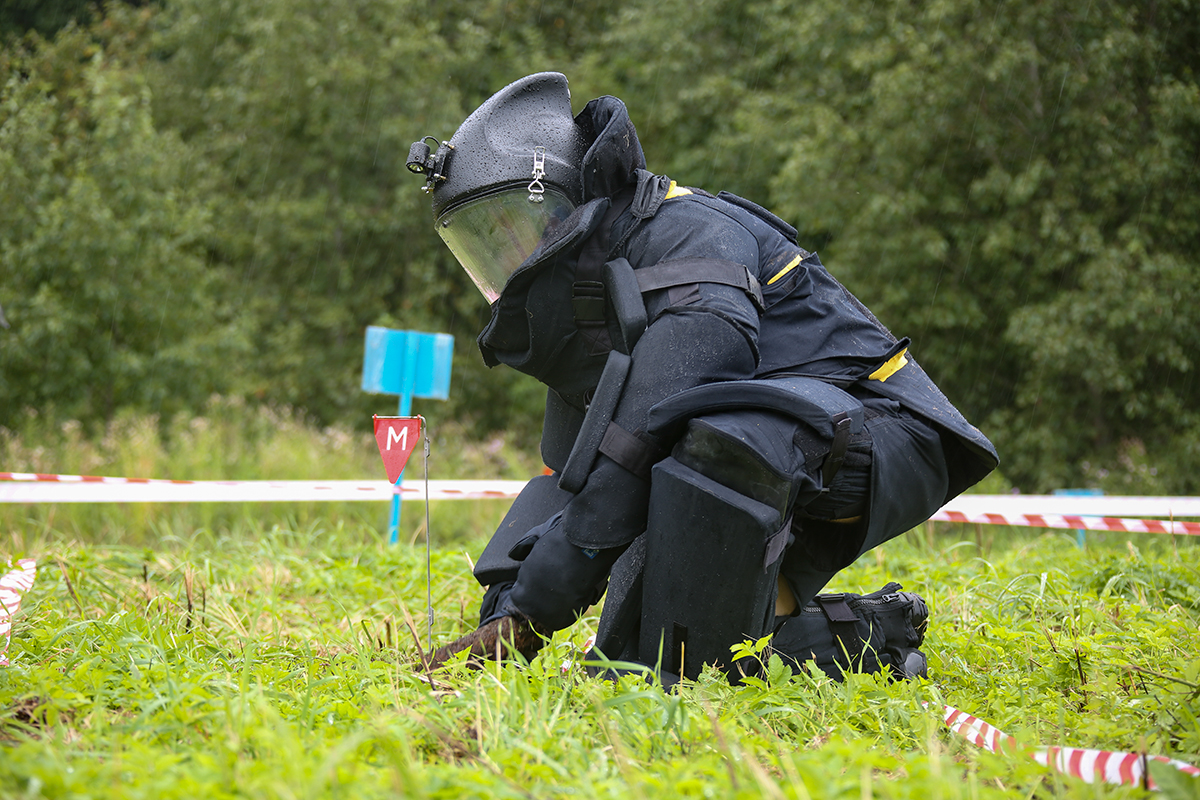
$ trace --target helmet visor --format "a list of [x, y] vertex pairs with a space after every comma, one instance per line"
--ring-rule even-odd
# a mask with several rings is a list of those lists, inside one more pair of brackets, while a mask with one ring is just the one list
[[547, 186], [540, 203], [530, 202], [528, 189], [523, 187], [496, 192], [449, 209], [438, 218], [436, 225], [437, 232], [490, 303], [498, 298], [508, 279], [528, 258], [546, 237], [573, 212], [574, 206], [565, 195]]

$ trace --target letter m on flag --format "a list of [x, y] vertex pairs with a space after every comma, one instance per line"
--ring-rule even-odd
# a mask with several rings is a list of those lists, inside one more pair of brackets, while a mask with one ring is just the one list
[[399, 479], [412, 452], [421, 436], [421, 417], [373, 417], [375, 436], [387, 474], [389, 482], [395, 484]]

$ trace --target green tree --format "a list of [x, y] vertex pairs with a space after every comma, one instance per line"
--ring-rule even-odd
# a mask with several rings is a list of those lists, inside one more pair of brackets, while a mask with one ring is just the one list
[[7, 0], [0, 10], [0, 41], [17, 38], [29, 32], [35, 32], [43, 36], [50, 36], [73, 21], [86, 23], [91, 16], [89, 10], [90, 0]]
[[0, 220], [0, 301], [13, 327], [0, 333], [1, 407], [55, 402], [74, 413], [102, 416], [125, 404], [167, 412], [217, 389], [304, 407], [319, 419], [357, 417], [381, 404], [358, 391], [363, 328], [369, 324], [452, 332], [458, 340], [452, 403], [443, 412], [492, 427], [536, 428], [541, 387], [509, 370], [485, 371], [472, 343], [489, 310], [430, 229], [429, 204], [403, 166], [409, 143], [426, 134], [447, 138], [469, 110], [505, 83], [535, 70], [556, 69], [570, 75], [576, 108], [598, 94], [616, 94], [628, 103], [652, 168], [691, 185], [736, 191], [781, 213], [897, 334], [913, 336], [915, 354], [955, 401], [998, 442], [1008, 477], [1027, 490], [1091, 483], [1116, 490], [1200, 492], [1199, 327], [1191, 319], [1200, 298], [1200, 210], [1197, 206], [1200, 23], [1183, 0], [969, 4], [963, 0], [815, 0], [799, 9], [784, 0], [635, 0], [582, 8], [565, 0], [419, 3], [414, 0], [173, 1], [158, 11], [113, 2], [87, 28], [69, 27], [50, 45], [30, 35], [23, 50], [0, 53], [0, 190], [10, 206]]
[[207, 263], [203, 241], [212, 228], [212, 213], [204, 198], [204, 167], [177, 137], [154, 130], [149, 91], [137, 65], [125, 63], [76, 29], [51, 44], [8, 57], [0, 67], [0, 194], [6, 201], [0, 221], [0, 298], [10, 327], [0, 333], [0, 424], [24, 407], [55, 406], [60, 413], [84, 419], [105, 418], [126, 405], [165, 414], [202, 403], [210, 392], [227, 389], [233, 373], [229, 368], [247, 349], [229, 305], [222, 271]]
[[[482, 428], [504, 427], [515, 413], [528, 429], [538, 421], [534, 391], [510, 374], [485, 374], [472, 340], [486, 321], [489, 309], [433, 232], [428, 199], [404, 165], [410, 143], [427, 134], [447, 138], [475, 103], [462, 95], [477, 92], [502, 65], [483, 69], [492, 44], [466, 17], [453, 22], [435, 15], [448, 12], [413, 0], [242, 2], [179, 0], [159, 17], [155, 47], [161, 62], [153, 77], [157, 125], [177, 133], [212, 165], [217, 197], [210, 257], [242, 275], [242, 312], [258, 324], [251, 395], [305, 407], [321, 420], [379, 410], [381, 400], [364, 398], [359, 388], [364, 327], [369, 324], [454, 333], [457, 341], [452, 414], [477, 418]], [[475, 82], [463, 90], [452, 75]], [[455, 41], [446, 43], [447, 26]]]
[[159, 20], [155, 48], [161, 62], [153, 77], [157, 126], [174, 131], [210, 163], [216, 201], [209, 257], [240, 274], [239, 312], [256, 323], [251, 395], [307, 408], [324, 420], [345, 411], [357, 401], [363, 329], [375, 321], [422, 329], [435, 328], [446, 316], [436, 301], [457, 302], [467, 289], [450, 282], [451, 264], [433, 250], [428, 212], [421, 213], [421, 196], [402, 165], [410, 143], [441, 114], [451, 119], [458, 111], [452, 90], [431, 96], [420, 66], [442, 58], [439, 45], [419, 19], [415, 3], [389, 0], [361, 3], [295, 2], [172, 2]]
[[1084, 462], [1116, 470], [1129, 449], [1144, 451], [1157, 467], [1159, 491], [1196, 491], [1199, 462], [1196, 367], [1200, 352], [1200, 327], [1188, 321], [1199, 297], [1197, 203], [1191, 192], [1200, 145], [1193, 134], [1200, 111], [1195, 70], [1199, 27], [1183, 3], [1073, 5], [1068, 3], [1000, 4], [985, 9], [963, 3], [894, 3], [857, 11], [865, 18], [878, 13], [878, 27], [862, 34], [844, 22], [847, 8], [815, 15], [813, 35], [783, 43], [810, 58], [831, 41], [843, 43], [818, 73], [854, 77], [858, 92], [832, 84], [799, 130], [798, 143], [775, 182], [782, 209], [807, 210], [835, 236], [831, 247], [850, 281], [889, 319], [911, 335], [949, 392], [974, 412], [1000, 445], [1009, 477], [1031, 490], [1096, 481]]
[[1194, 134], [1200, 111], [1196, 69], [1200, 27], [1186, 2], [1073, 4], [1063, 2], [1003, 4], [817, 1], [798, 11], [786, 1], [749, 4], [671, 2], [629, 5], [609, 40], [626, 44], [613, 59], [594, 53], [593, 64], [632, 90], [627, 97], [652, 152], [679, 179], [705, 182], [714, 175], [796, 223], [809, 246], [820, 246], [834, 272], [897, 333], [914, 337], [914, 353], [961, 406], [999, 444], [1007, 475], [1028, 490], [1097, 482], [1120, 490], [1132, 454], [1157, 477], [1146, 488], [1177, 492], [1200, 490], [1200, 388], [1194, 376], [1200, 353], [1200, 327], [1190, 320], [1200, 296], [1195, 180], [1200, 144]]

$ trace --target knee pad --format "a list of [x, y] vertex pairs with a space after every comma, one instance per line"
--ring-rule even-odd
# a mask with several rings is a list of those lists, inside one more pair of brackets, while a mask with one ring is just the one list
[[673, 456], [686, 467], [731, 489], [739, 494], [769, 506], [785, 516], [791, 500], [794, 476], [804, 465], [797, 458], [797, 450], [791, 440], [791, 430], [796, 424], [771, 412], [744, 411], [710, 415], [689, 421], [685, 434], [673, 451]]
[[696, 679], [705, 663], [717, 665], [737, 677], [729, 648], [743, 640], [760, 638], [772, 629], [781, 556], [791, 537], [785, 513], [792, 480], [768, 468], [761, 454], [704, 426], [703, 420], [694, 420], [674, 456], [656, 464], [652, 472], [642, 591], [642, 611], [638, 645], [639, 661], [661, 665], [662, 672]]

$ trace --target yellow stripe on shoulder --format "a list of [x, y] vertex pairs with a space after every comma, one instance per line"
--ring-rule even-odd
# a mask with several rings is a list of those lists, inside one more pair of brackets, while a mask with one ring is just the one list
[[907, 365], [908, 361], [905, 356], [907, 347], [891, 358], [867, 377], [871, 380], [877, 380], [881, 382], [885, 381], [902, 368]]
[[669, 187], [664, 199], [671, 199], [677, 197], [694, 194], [691, 190], [685, 187], [679, 187], [675, 181], [671, 180]]
[[773, 284], [797, 266], [802, 260], [802, 255], [797, 255], [794, 259], [767, 281], [768, 285]]

